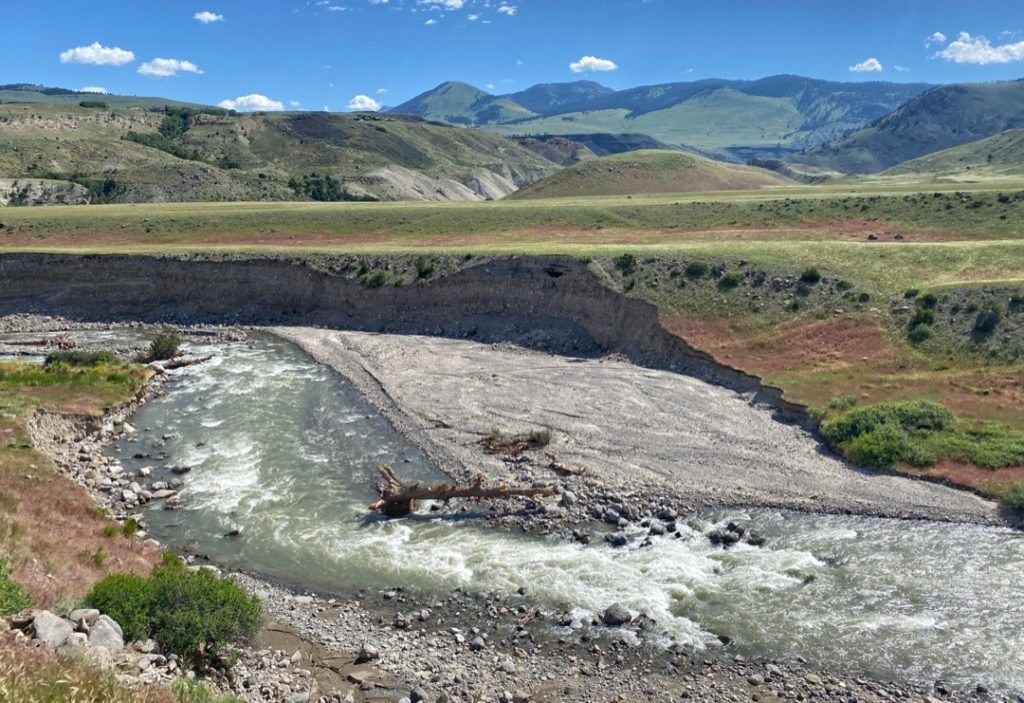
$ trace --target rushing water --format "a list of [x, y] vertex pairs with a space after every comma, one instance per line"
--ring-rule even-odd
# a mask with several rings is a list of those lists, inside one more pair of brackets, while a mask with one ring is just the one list
[[[583, 546], [539, 538], [516, 537], [463, 520], [437, 520], [425, 515], [393, 522], [366, 518], [378, 463], [393, 464], [403, 477], [431, 480], [438, 477], [423, 456], [394, 432], [346, 382], [284, 341], [262, 337], [251, 345], [236, 344], [218, 348], [213, 362], [183, 370], [173, 393], [147, 404], [134, 419], [140, 437], [114, 447], [129, 468], [157, 465], [156, 479], [167, 475], [160, 465], [189, 464], [180, 511], [150, 510], [152, 534], [173, 544], [193, 543], [218, 561], [329, 593], [404, 585], [438, 592], [458, 586], [484, 591], [527, 587], [540, 604], [592, 613], [618, 601], [659, 621], [669, 637], [701, 647], [716, 645], [715, 635], [727, 635], [747, 654], [804, 658], [819, 665], [846, 667], [880, 677], [1024, 689], [1024, 538], [1008, 529], [849, 517], [790, 515], [769, 511], [703, 516], [714, 521], [741, 518], [770, 538], [766, 549], [740, 545], [726, 552], [695, 532], [683, 539], [657, 538], [651, 548]], [[134, 453], [166, 451], [165, 462], [129, 459]], [[171, 435], [162, 449], [149, 448], [163, 435]], [[238, 527], [242, 537], [226, 540], [222, 535]]]

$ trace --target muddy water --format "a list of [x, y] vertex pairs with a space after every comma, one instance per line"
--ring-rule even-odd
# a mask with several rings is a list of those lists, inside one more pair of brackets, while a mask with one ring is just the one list
[[[694, 530], [683, 539], [657, 539], [651, 548], [582, 546], [542, 539], [515, 538], [468, 521], [432, 520], [429, 515], [391, 522], [366, 518], [378, 463], [391, 463], [404, 476], [426, 480], [439, 478], [422, 455], [399, 436], [345, 382], [286, 342], [262, 337], [251, 344], [220, 347], [214, 362], [183, 370], [174, 392], [145, 406], [134, 420], [140, 437], [113, 448], [129, 468], [156, 466], [156, 478], [171, 476], [161, 467], [183, 463], [195, 468], [186, 476], [182, 511], [150, 510], [153, 535], [177, 546], [191, 544], [222, 563], [271, 576], [321, 592], [404, 586], [439, 592], [458, 586], [485, 591], [527, 587], [542, 606], [573, 609], [581, 617], [618, 601], [659, 621], [669, 638], [700, 647], [717, 647], [717, 635], [727, 635], [747, 655], [802, 657], [818, 665], [844, 667], [877, 677], [1024, 689], [1024, 538], [1006, 529], [848, 517], [796, 516], [770, 511], [699, 516], [710, 521], [740, 518], [769, 537], [767, 548], [740, 546], [724, 552]], [[130, 458], [134, 453], [167, 452], [164, 460]], [[221, 536], [236, 528], [243, 532], [238, 539]]]

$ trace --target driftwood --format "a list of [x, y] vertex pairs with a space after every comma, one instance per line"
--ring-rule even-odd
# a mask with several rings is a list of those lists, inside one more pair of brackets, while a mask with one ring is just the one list
[[548, 468], [562, 475], [568, 475], [575, 476], [582, 475], [586, 471], [585, 467], [577, 465], [566, 464], [558, 459], [557, 455], [552, 452], [545, 452], [545, 455], [549, 462]]
[[183, 368], [186, 366], [195, 366], [202, 363], [205, 363], [214, 357], [211, 356], [205, 356], [198, 359], [183, 359], [177, 358], [166, 361], [155, 361], [154, 364], [158, 364], [166, 371], [172, 371], [176, 368]]
[[425, 486], [420, 482], [410, 485], [404, 483], [396, 477], [390, 466], [381, 464], [378, 469], [384, 480], [380, 490], [381, 498], [369, 506], [371, 511], [390, 517], [402, 517], [412, 513], [418, 500], [435, 500], [447, 502], [454, 498], [503, 498], [513, 496], [550, 496], [556, 492], [556, 487], [552, 485], [541, 487], [511, 487], [504, 484], [488, 487], [483, 485], [483, 475], [479, 473], [473, 485], [453, 486], [443, 483], [433, 486]]
[[13, 340], [2, 343], [9, 346], [40, 347], [46, 347], [55, 346], [60, 349], [69, 349], [73, 347], [70, 335], [66, 333], [50, 339], [30, 340], [19, 341]]

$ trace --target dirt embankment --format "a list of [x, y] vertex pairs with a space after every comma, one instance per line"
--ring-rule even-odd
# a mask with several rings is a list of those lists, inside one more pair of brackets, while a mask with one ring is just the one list
[[806, 423], [805, 408], [782, 399], [782, 390], [762, 384], [758, 378], [720, 364], [661, 327], [655, 306], [626, 296], [605, 285], [596, 267], [570, 257], [501, 257], [465, 262], [446, 275], [431, 275], [412, 285], [368, 287], [367, 278], [353, 278], [328, 266], [297, 258], [98, 256], [34, 254], [0, 254], [0, 313], [37, 312], [100, 321], [134, 320], [187, 323], [236, 323], [314, 326], [364, 331], [423, 334], [487, 342], [512, 341], [527, 347], [582, 356], [616, 352], [641, 365], [681, 372], [746, 395], [755, 403], [770, 405], [786, 420]]

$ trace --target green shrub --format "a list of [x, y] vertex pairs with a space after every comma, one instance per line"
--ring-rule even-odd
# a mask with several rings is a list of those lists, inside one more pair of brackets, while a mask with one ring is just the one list
[[685, 270], [686, 275], [692, 278], [700, 278], [704, 276], [709, 272], [710, 268], [707, 263], [700, 261], [692, 261], [687, 266]]
[[221, 654], [225, 646], [254, 636], [260, 623], [261, 609], [258, 598], [249, 594], [231, 579], [220, 579], [205, 568], [195, 572], [179, 566], [159, 566], [154, 568], [150, 583], [151, 593], [151, 609], [150, 614], [153, 638], [167, 651], [176, 653], [190, 661], [204, 664], [210, 658]]
[[384, 286], [387, 282], [387, 274], [383, 271], [376, 271], [374, 272], [365, 274], [361, 277], [360, 282], [363, 287], [370, 289], [378, 288]]
[[927, 309], [933, 309], [937, 306], [938, 302], [938, 297], [933, 293], [927, 293], [919, 299], [919, 304]]
[[984, 335], [992, 333], [1001, 321], [1001, 311], [996, 308], [989, 308], [979, 312], [975, 322], [974, 329], [975, 332]]
[[623, 275], [630, 275], [635, 271], [637, 263], [636, 257], [632, 254], [628, 253], [623, 254], [614, 258], [613, 261], [616, 267], [621, 271]]
[[4, 559], [0, 557], [0, 616], [15, 614], [32, 606], [32, 601], [21, 585], [10, 578], [12, 571]]
[[815, 285], [821, 281], [821, 275], [817, 268], [811, 267], [806, 269], [801, 273], [800, 280], [802, 282], [811, 285]]
[[909, 323], [911, 329], [924, 325], [933, 325], [935, 321], [935, 315], [933, 311], [921, 309], [917, 311]]
[[854, 437], [845, 445], [845, 455], [856, 463], [889, 469], [908, 454], [909, 440], [906, 433], [896, 426], [884, 425], [879, 428]]
[[909, 331], [907, 336], [909, 341], [913, 344], [920, 344], [930, 339], [933, 335], [933, 328], [929, 325], [919, 325], [911, 328]]
[[904, 292], [904, 298], [909, 299], [916, 298], [920, 293], [919, 289], [909, 289]]
[[172, 359], [178, 355], [182, 339], [179, 331], [173, 327], [165, 325], [157, 336], [152, 340], [147, 354], [145, 360], [149, 362], [155, 361], [168, 360]]
[[850, 290], [854, 288], [854, 283], [846, 279], [841, 279], [836, 283], [836, 287], [840, 290], [845, 291]]
[[742, 274], [737, 272], [734, 272], [723, 275], [718, 282], [718, 287], [723, 290], [730, 290], [734, 289], [740, 285], [744, 278]]
[[200, 680], [196, 679], [178, 678], [171, 685], [171, 691], [175, 697], [177, 703], [243, 703], [243, 701], [232, 694], [215, 692]]
[[60, 362], [72, 366], [97, 366], [103, 364], [118, 364], [119, 360], [116, 355], [108, 351], [101, 351], [63, 350], [49, 353], [44, 362], [44, 367], [48, 368]]
[[134, 574], [120, 573], [110, 575], [98, 582], [84, 600], [86, 605], [97, 609], [113, 618], [121, 627], [126, 641], [146, 640], [150, 634], [150, 614], [152, 607], [149, 580]]
[[914, 401], [889, 402], [853, 409], [825, 424], [822, 429], [826, 437], [835, 444], [840, 444], [887, 425], [894, 426], [908, 432], [924, 430], [938, 431], [954, 429], [956, 422], [954, 415], [945, 406], [929, 401], [918, 400]]
[[796, 292], [797, 296], [805, 297], [809, 296], [813, 291], [812, 285], [804, 282], [800, 282], [797, 287]]
[[149, 579], [130, 574], [112, 574], [98, 583], [86, 598], [85, 603], [108, 614], [120, 624], [127, 640], [140, 640], [152, 637], [165, 653], [174, 653], [191, 663], [203, 666], [212, 658], [221, 655], [225, 646], [252, 637], [258, 628], [261, 616], [259, 601], [230, 579], [220, 579], [208, 570], [189, 571], [178, 559], [165, 559], [163, 565], [155, 567]]
[[418, 279], [422, 279], [430, 277], [434, 273], [435, 269], [434, 263], [421, 256], [414, 261]]
[[856, 397], [851, 395], [844, 395], [842, 396], [833, 397], [829, 402], [828, 407], [830, 410], [834, 410], [842, 412], [853, 408], [858, 402]]

